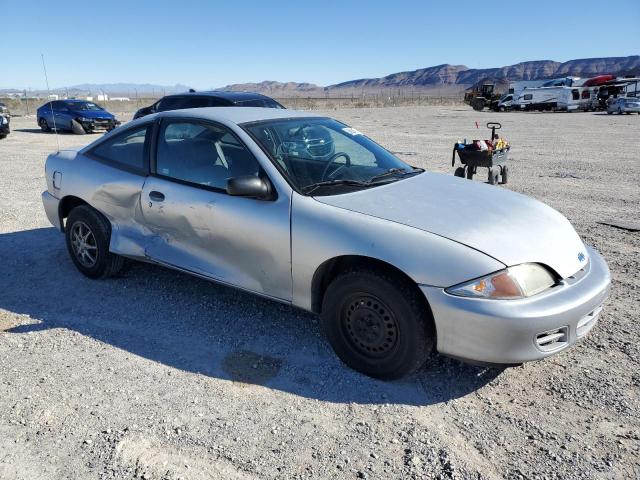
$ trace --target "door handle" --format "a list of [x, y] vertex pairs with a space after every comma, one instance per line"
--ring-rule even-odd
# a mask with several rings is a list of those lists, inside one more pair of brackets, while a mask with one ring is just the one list
[[165, 197], [163, 193], [156, 191], [152, 191], [149, 193], [149, 197], [152, 201], [161, 202], [165, 200]]

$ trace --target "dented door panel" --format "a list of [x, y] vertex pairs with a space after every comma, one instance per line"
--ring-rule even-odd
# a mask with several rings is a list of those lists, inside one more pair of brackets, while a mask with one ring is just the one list
[[[291, 276], [289, 220], [289, 198], [282, 196], [272, 202], [232, 196], [227, 194], [171, 181], [156, 177], [149, 177], [144, 186], [141, 198], [141, 222], [151, 231], [145, 242], [145, 254], [149, 259], [183, 269], [258, 293], [286, 301], [291, 300]], [[160, 201], [154, 200], [157, 196], [151, 192], [161, 193], [165, 198]]]

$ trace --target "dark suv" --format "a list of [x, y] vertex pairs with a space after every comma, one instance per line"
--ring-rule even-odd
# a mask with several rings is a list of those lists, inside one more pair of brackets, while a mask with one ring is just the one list
[[166, 96], [162, 98], [152, 105], [148, 107], [141, 108], [134, 115], [134, 119], [140, 118], [150, 114], [170, 110], [176, 110], [192, 108], [232, 106], [257, 107], [285, 109], [282, 105], [273, 99], [257, 93], [243, 92], [219, 91], [207, 91], [199, 92], [191, 91], [186, 93]]

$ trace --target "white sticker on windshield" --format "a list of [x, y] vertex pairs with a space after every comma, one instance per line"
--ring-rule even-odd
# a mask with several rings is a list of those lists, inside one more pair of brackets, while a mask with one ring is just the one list
[[360, 135], [362, 135], [363, 134], [354, 128], [350, 127], [346, 127], [342, 129], [344, 132], [349, 134], [353, 136]]

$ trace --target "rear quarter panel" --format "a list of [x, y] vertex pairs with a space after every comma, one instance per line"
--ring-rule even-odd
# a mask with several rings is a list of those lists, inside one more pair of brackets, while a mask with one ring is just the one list
[[[145, 176], [128, 172], [106, 165], [76, 151], [61, 151], [48, 157], [45, 167], [48, 192], [60, 200], [70, 196], [78, 197], [99, 211], [108, 218], [112, 225], [111, 250], [115, 253], [132, 256], [144, 256], [142, 244], [143, 228], [136, 219], [140, 217], [140, 193], [144, 184]], [[60, 181], [56, 188], [53, 184], [53, 177], [56, 171], [60, 173]]]

